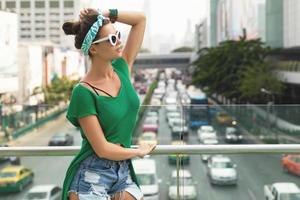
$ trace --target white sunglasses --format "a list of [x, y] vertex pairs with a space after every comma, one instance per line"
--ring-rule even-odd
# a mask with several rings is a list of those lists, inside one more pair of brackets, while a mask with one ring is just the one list
[[101, 42], [109, 40], [112, 46], [114, 46], [118, 43], [116, 42], [121, 39], [121, 35], [120, 31], [118, 31], [114, 34], [109, 34], [107, 37], [101, 38], [93, 42], [92, 43], [92, 44], [101, 43]]

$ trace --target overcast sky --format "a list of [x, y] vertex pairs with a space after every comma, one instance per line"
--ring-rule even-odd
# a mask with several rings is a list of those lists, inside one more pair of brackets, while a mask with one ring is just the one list
[[[194, 31], [194, 25], [199, 22], [207, 15], [208, 11], [208, 6], [207, 4], [208, 0], [142, 0], [90, 0], [92, 6], [100, 9], [117, 8], [121, 10], [130, 10], [141, 11], [145, 12], [149, 23], [147, 27], [149, 34], [153, 37], [160, 35], [163, 35], [167, 37], [174, 36], [174, 40], [178, 41], [182, 41], [187, 29], [187, 21], [190, 20], [191, 24], [192, 31]], [[153, 42], [153, 38], [151, 41]]]

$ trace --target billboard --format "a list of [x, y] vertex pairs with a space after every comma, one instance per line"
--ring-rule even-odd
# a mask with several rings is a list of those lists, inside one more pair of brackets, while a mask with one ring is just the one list
[[[18, 21], [17, 14], [8, 12], [0, 11], [0, 40], [0, 94], [10, 92], [14, 92], [18, 90], [18, 66], [17, 62], [18, 46]], [[8, 19], [10, 20], [3, 20]]]

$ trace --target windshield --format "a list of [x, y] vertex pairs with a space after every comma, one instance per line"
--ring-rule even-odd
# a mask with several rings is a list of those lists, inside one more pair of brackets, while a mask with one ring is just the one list
[[232, 163], [228, 162], [213, 162], [212, 167], [215, 168], [233, 168], [233, 167]]
[[137, 174], [138, 181], [140, 184], [141, 185], [154, 185], [155, 183], [155, 178], [154, 174]]
[[282, 193], [284, 194], [280, 194], [280, 200], [300, 200], [300, 193]]
[[32, 193], [28, 193], [25, 199], [28, 200], [35, 200], [42, 199], [46, 199], [47, 195], [47, 193], [45, 192], [36, 192]]
[[15, 177], [16, 176], [16, 172], [3, 172], [1, 173], [0, 174], [0, 178], [6, 178]]
[[[179, 185], [186, 186], [194, 184], [193, 183], [192, 179], [190, 178], [179, 178]], [[171, 185], [177, 185], [177, 178], [176, 177], [172, 179]]]
[[156, 119], [152, 118], [147, 118], [145, 121], [146, 124], [156, 124]]

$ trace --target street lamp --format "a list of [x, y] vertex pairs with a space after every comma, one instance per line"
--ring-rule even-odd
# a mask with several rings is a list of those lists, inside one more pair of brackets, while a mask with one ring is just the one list
[[[267, 117], [269, 125], [270, 130], [271, 129], [270, 114], [270, 108], [272, 105], [273, 109], [274, 119], [275, 119], [274, 121], [274, 125], [277, 126], [277, 117], [275, 109], [275, 96], [273, 92], [268, 90], [264, 88], [262, 88], [259, 90], [263, 93], [267, 94], [271, 96], [272, 100], [271, 102], [268, 102], [267, 107]], [[276, 130], [275, 131], [275, 135], [277, 143], [279, 142], [278, 134]]]

